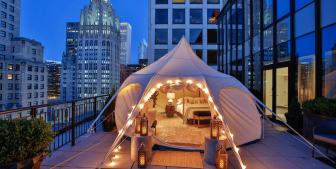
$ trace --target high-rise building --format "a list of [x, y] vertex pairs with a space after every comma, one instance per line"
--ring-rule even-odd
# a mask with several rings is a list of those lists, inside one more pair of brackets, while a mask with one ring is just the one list
[[182, 37], [184, 36], [191, 45], [195, 53], [206, 63], [217, 70], [217, 26], [214, 22], [216, 16], [219, 12], [223, 5], [224, 0], [149, 0], [149, 10], [148, 55], [149, 63], [156, 61], [166, 54], [175, 47]]
[[121, 43], [120, 63], [125, 65], [127, 64], [131, 64], [131, 42], [132, 32], [132, 28], [130, 24], [126, 22], [124, 22], [120, 24]]
[[139, 44], [138, 51], [138, 57], [139, 61], [141, 59], [148, 59], [148, 55], [147, 51], [148, 49], [148, 45], [145, 39], [143, 38]]
[[48, 82], [47, 88], [48, 86], [48, 99], [58, 99], [60, 98], [61, 88], [60, 89], [61, 81], [61, 69], [62, 63], [57, 61], [47, 60], [45, 61], [46, 65], [48, 74], [47, 84]]
[[67, 22], [66, 25], [66, 54], [68, 54], [72, 56], [76, 56], [77, 55], [77, 51], [78, 39], [79, 22]]
[[121, 41], [120, 36], [120, 17], [115, 17], [115, 11], [112, 4], [110, 4], [110, 0], [91, 0], [89, 7], [85, 6], [80, 15], [80, 22], [76, 23], [67, 23], [67, 42], [70, 38], [71, 42], [77, 39], [77, 44], [66, 44], [69, 45], [74, 45], [66, 48], [67, 53], [63, 54], [62, 59], [61, 100], [65, 101], [108, 94], [112, 91], [114, 84], [117, 89], [120, 85], [120, 45]]

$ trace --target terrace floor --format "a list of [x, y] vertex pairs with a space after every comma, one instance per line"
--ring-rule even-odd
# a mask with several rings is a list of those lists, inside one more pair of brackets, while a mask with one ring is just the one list
[[[310, 148], [300, 142], [284, 131], [279, 131], [280, 129], [270, 127], [265, 125], [265, 132], [264, 139], [261, 139], [258, 143], [240, 147], [239, 150], [241, 156], [244, 163], [247, 167], [247, 169], [283, 169], [332, 169], [333, 167], [329, 166], [322, 162], [316, 159], [311, 157], [312, 152]], [[83, 168], [92, 169], [97, 168], [104, 158], [107, 152], [117, 136], [117, 133], [105, 132], [100, 128], [97, 132], [89, 136], [85, 135], [77, 139], [76, 140], [76, 145], [72, 147], [70, 143], [53, 152], [51, 158], [47, 157], [43, 162], [42, 169], [52, 168], [61, 163], [63, 163], [56, 168], [63, 168], [67, 169], [74, 168]], [[137, 163], [131, 160], [131, 141], [125, 140], [121, 145], [121, 150], [117, 153], [119, 157], [118, 159], [114, 160], [115, 165], [111, 166], [108, 158], [102, 168], [125, 168], [132, 169], [137, 168]], [[228, 169], [240, 169], [240, 165], [233, 154], [232, 150], [228, 150], [229, 162]], [[148, 163], [147, 168], [170, 169], [174, 169], [178, 167], [162, 166], [151, 166], [151, 159]], [[208, 164], [203, 160], [204, 169], [215, 169], [216, 167]], [[82, 154], [74, 158], [65, 162], [64, 161], [80, 153]], [[336, 156], [334, 152], [328, 151], [330, 156]], [[319, 150], [325, 153], [325, 149], [318, 146]], [[97, 145], [82, 153], [85, 150], [93, 145]], [[315, 157], [320, 157], [322, 156], [315, 152]], [[201, 153], [203, 159], [205, 154]], [[153, 157], [154, 155], [156, 151], [153, 151]], [[107, 139], [103, 142], [102, 142], [105, 138]]]

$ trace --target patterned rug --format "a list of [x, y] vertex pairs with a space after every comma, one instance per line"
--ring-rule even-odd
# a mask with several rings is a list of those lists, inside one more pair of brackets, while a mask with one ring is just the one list
[[158, 113], [156, 117], [157, 123], [157, 127], [170, 126], [180, 126], [187, 127], [187, 125], [185, 124], [183, 124], [183, 122], [181, 118], [175, 114], [173, 117], [167, 117], [165, 113], [164, 112], [162, 113]]
[[158, 134], [158, 137], [163, 141], [170, 143], [177, 143], [196, 144], [204, 144], [204, 136], [210, 132], [209, 130], [211, 129], [207, 128], [187, 127], [171, 126], [163, 126]]

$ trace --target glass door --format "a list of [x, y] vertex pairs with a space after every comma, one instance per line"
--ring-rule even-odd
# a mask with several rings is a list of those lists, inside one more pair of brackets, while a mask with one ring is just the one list
[[[263, 73], [263, 102], [269, 109], [273, 111], [272, 109], [273, 95], [273, 77], [272, 79], [273, 70], [264, 70]], [[265, 109], [265, 111], [266, 115], [270, 118], [272, 118], [272, 114], [269, 110]]]
[[280, 68], [276, 69], [276, 113], [282, 120], [286, 121], [284, 114], [288, 112], [288, 67], [283, 67], [285, 68]]

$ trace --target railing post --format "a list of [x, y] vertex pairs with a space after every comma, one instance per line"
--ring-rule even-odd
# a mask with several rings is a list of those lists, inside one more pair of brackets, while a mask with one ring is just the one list
[[32, 108], [31, 111], [33, 117], [36, 118], [37, 116], [37, 109], [36, 108]]
[[75, 146], [75, 131], [76, 133], [75, 128], [75, 103], [76, 102], [72, 101], [72, 146]]
[[[97, 100], [97, 96], [96, 98], [95, 96], [93, 105], [94, 109], [94, 116], [96, 119], [97, 115], [97, 102], [96, 104]], [[94, 123], [94, 132], [96, 132], [97, 123]]]

